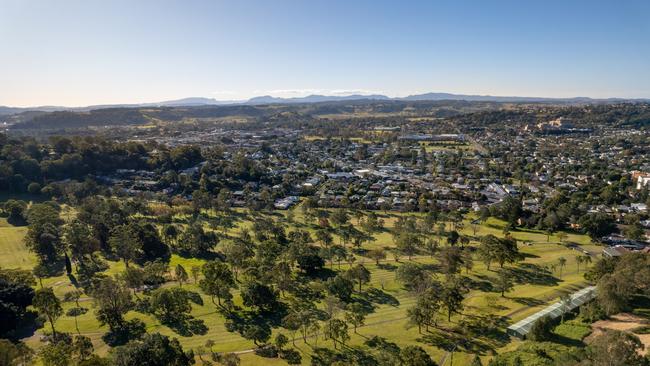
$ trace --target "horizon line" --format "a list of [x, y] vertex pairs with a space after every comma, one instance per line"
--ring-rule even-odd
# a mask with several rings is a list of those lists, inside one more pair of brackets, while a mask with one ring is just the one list
[[[303, 89], [314, 92], [300, 92], [296, 89], [286, 91], [293, 92], [297, 92], [293, 95], [286, 95], [280, 90], [269, 91], [267, 92], [261, 91], [257, 94], [252, 93], [250, 97], [228, 99], [209, 96], [199, 96], [171, 97], [156, 101], [102, 102], [87, 104], [68, 105], [46, 104], [16, 105], [0, 103], [0, 107], [28, 109], [31, 108], [70, 108], [68, 109], [108, 106], [135, 106], [148, 104], [153, 105], [179, 101], [179, 100], [197, 98], [206, 99], [225, 104], [241, 104], [249, 102], [251, 99], [263, 97], [270, 97], [287, 100], [304, 98], [312, 96], [317, 96], [337, 98], [341, 98], [353, 96], [366, 97], [380, 96], [388, 98], [392, 100], [398, 100], [410, 97], [428, 94], [447, 94], [455, 96], [476, 97], [509, 98], [548, 99], [549, 100], [590, 99], [597, 101], [600, 100], [639, 100], [646, 101], [650, 100], [650, 96], [620, 97], [616, 96], [598, 97], [582, 95], [566, 96], [554, 96], [504, 95], [473, 93], [433, 91], [402, 93], [393, 93], [381, 91], [370, 91], [368, 90], [356, 92], [353, 90], [348, 93], [338, 93], [334, 90], [327, 91], [320, 89]], [[211, 94], [216, 94], [220, 92], [214, 92]]]

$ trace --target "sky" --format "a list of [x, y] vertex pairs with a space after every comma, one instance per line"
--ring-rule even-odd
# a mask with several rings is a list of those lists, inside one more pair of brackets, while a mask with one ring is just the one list
[[154, 102], [189, 97], [205, 97], [223, 100], [238, 100], [261, 95], [292, 97], [313, 94], [337, 95], [378, 93], [393, 96], [432, 92], [512, 96], [650, 98], [650, 0], [587, 1], [424, 0], [403, 1], [363, 0], [235, 0], [231, 1], [167, 0], [0, 0], [0, 105], [19, 106], [55, 105], [80, 106], [101, 104]]

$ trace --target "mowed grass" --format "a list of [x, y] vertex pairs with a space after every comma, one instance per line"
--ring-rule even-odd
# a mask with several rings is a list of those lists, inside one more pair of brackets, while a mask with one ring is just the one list
[[31, 269], [36, 263], [36, 257], [25, 248], [23, 241], [23, 239], [27, 231], [27, 227], [15, 227], [7, 223], [5, 218], [0, 218], [0, 268], [14, 268]]
[[[543, 266], [558, 263], [560, 256], [568, 260], [561, 277], [558, 270], [554, 275], [554, 284], [517, 283], [514, 290], [502, 297], [498, 293], [473, 290], [466, 295], [464, 314], [455, 315], [449, 324], [441, 314], [441, 329], [448, 329], [456, 325], [462, 317], [492, 315], [503, 316], [511, 323], [523, 318], [556, 300], [561, 294], [574, 291], [585, 285], [583, 277], [584, 264], [579, 274], [575, 257], [583, 254], [559, 244], [556, 236], [547, 237], [545, 233], [532, 230], [510, 232], [520, 241], [519, 248], [526, 258], [522, 263]], [[444, 348], [431, 341], [431, 335], [420, 335], [416, 327], [408, 327], [407, 309], [415, 303], [415, 297], [404, 289], [395, 279], [395, 269], [409, 259], [403, 256], [398, 264], [390, 254], [379, 268], [371, 259], [357, 255], [356, 263], [363, 263], [372, 273], [371, 284], [364, 286], [364, 291], [370, 286], [382, 290], [389, 302], [382, 304], [375, 303], [375, 311], [367, 316], [365, 325], [358, 329], [358, 335], [350, 331], [350, 345], [359, 345], [372, 335], [381, 335], [402, 346], [416, 344], [427, 350], [436, 362], [445, 361], [445, 365], [452, 365], [450, 356]], [[138, 317], [144, 321], [149, 332], [157, 332], [178, 338], [185, 348], [197, 350], [209, 340], [216, 342], [213, 350], [220, 352], [239, 352], [243, 365], [255, 365], [263, 363], [271, 365], [284, 363], [278, 360], [262, 359], [252, 353], [253, 343], [243, 338], [237, 333], [228, 332], [224, 325], [224, 319], [208, 297], [202, 295], [204, 305], [193, 305], [191, 315], [204, 321], [208, 333], [183, 337], [150, 315], [130, 312], [126, 318]], [[27, 228], [12, 226], [0, 220], [0, 266], [6, 268], [31, 268], [36, 262], [34, 255], [27, 251], [22, 241]], [[85, 297], [80, 301], [89, 311], [77, 318], [79, 331], [92, 339], [96, 351], [100, 354], [108, 354], [109, 348], [100, 338], [107, 330], [107, 326], [101, 326], [95, 317], [92, 299]], [[462, 275], [477, 281], [488, 281], [496, 276], [496, 264], [489, 271], [484, 264], [475, 258], [473, 270], [467, 274], [464, 269]], [[303, 363], [308, 364], [312, 345], [333, 347], [332, 343], [319, 336], [308, 340], [309, 344], [304, 344], [301, 338], [296, 340], [296, 347], [303, 355]], [[53, 287], [59, 298], [74, 288], [66, 275], [45, 279], [43, 285]], [[477, 228], [476, 238], [487, 234], [503, 236], [503, 222], [491, 218]], [[394, 247], [392, 237], [388, 230], [374, 235], [374, 240], [364, 243], [363, 249], [381, 247], [390, 249]], [[170, 269], [181, 263], [189, 272], [191, 267], [203, 265], [203, 260], [173, 255], [170, 265]], [[55, 323], [58, 330], [73, 333], [78, 332], [74, 317], [64, 315]], [[567, 241], [582, 244], [581, 248], [591, 252], [598, 252], [600, 248], [590, 243], [584, 235], [570, 234]], [[465, 365], [474, 357], [474, 353], [460, 350], [453, 355], [453, 365]], [[253, 224], [248, 220], [241, 220], [232, 228], [219, 230], [225, 235], [234, 235], [243, 228], [250, 228]], [[313, 232], [314, 228], [309, 224], [304, 223], [300, 210], [294, 210], [295, 222], [292, 226]], [[401, 213], [379, 213], [387, 228], [391, 227]], [[122, 262], [110, 262], [110, 267], [105, 273], [114, 275], [122, 272], [125, 268]], [[470, 216], [463, 223], [462, 234], [474, 237]], [[26, 340], [31, 347], [38, 348], [42, 345], [37, 334], [50, 329], [46, 328]], [[412, 259], [418, 263], [433, 264], [437, 261], [422, 253]], [[490, 346], [496, 350], [506, 349], [512, 345], [496, 343]], [[191, 280], [184, 288], [199, 292], [198, 286]], [[239, 295], [235, 291], [235, 304], [242, 304]], [[280, 332], [291, 335], [283, 329], [274, 329], [274, 335]], [[347, 263], [341, 263], [341, 271], [350, 267]], [[176, 282], [169, 282], [164, 286], [178, 286]], [[72, 307], [72, 303], [64, 303], [65, 310]], [[446, 245], [443, 238], [439, 238], [442, 246]], [[334, 270], [338, 270], [338, 265], [334, 263]], [[351, 222], [356, 225], [356, 219], [352, 218]], [[433, 331], [443, 334], [445, 330]], [[483, 354], [484, 361], [490, 358]], [[526, 246], [523, 241], [533, 243]], [[471, 245], [478, 245], [474, 239]]]

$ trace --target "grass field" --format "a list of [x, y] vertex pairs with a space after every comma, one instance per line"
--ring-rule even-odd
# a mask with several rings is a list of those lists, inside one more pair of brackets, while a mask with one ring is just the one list
[[[398, 264], [391, 255], [379, 267], [370, 259], [357, 255], [357, 263], [363, 263], [372, 272], [371, 286], [381, 290], [381, 299], [370, 299], [376, 310], [367, 317], [365, 326], [360, 327], [357, 335], [350, 331], [351, 339], [348, 344], [359, 345], [372, 335], [381, 335], [400, 345], [418, 344], [427, 350], [435, 361], [447, 365], [465, 365], [478, 353], [486, 362], [494, 352], [511, 348], [513, 344], [503, 331], [507, 325], [529, 315], [558, 298], [561, 294], [577, 290], [586, 284], [576, 265], [575, 257], [583, 254], [559, 244], [556, 236], [547, 237], [543, 232], [528, 230], [510, 233], [520, 241], [531, 243], [519, 245], [520, 251], [525, 254], [525, 260], [520, 264], [508, 267], [516, 277], [516, 286], [505, 298], [496, 293], [483, 291], [480, 286], [496, 276], [495, 270], [488, 271], [484, 264], [476, 259], [471, 273], [462, 273], [478, 285], [466, 295], [464, 314], [454, 316], [451, 322], [442, 321], [439, 328], [420, 335], [416, 327], [409, 327], [406, 312], [416, 299], [395, 280], [395, 269], [408, 259], [403, 257]], [[186, 349], [196, 349], [210, 340], [215, 342], [214, 350], [218, 352], [239, 352], [243, 365], [270, 364], [283, 364], [280, 360], [263, 359], [251, 353], [254, 343], [226, 330], [223, 318], [207, 296], [203, 296], [204, 306], [193, 305], [192, 316], [203, 321], [209, 330], [205, 333], [188, 336], [180, 335], [151, 316], [134, 312], [129, 313], [127, 317], [137, 317], [146, 322], [147, 329], [178, 338]], [[0, 220], [0, 267], [31, 268], [35, 263], [35, 257], [24, 248], [22, 239], [26, 231], [26, 227], [14, 227]], [[89, 311], [77, 318], [79, 331], [91, 338], [98, 353], [106, 354], [109, 348], [100, 339], [107, 328], [100, 326], [94, 315], [92, 300], [86, 297], [80, 301]], [[497, 330], [494, 334], [474, 336], [469, 344], [459, 345], [452, 356], [448, 351], [458, 344], [454, 328], [462, 321], [493, 322]], [[561, 256], [568, 260], [561, 277], [558, 272], [546, 281], [534, 281], [529, 279], [528, 265], [542, 266], [557, 263]], [[296, 347], [303, 355], [303, 363], [308, 363], [312, 345], [333, 347], [330, 342], [317, 337], [305, 344], [301, 339], [296, 341]], [[495, 219], [490, 219], [477, 228], [476, 237], [491, 234], [502, 236], [504, 223]], [[55, 293], [61, 297], [74, 288], [66, 276], [45, 279], [44, 284], [55, 288]], [[362, 246], [366, 249], [381, 247], [390, 248], [394, 246], [389, 232], [383, 232]], [[571, 233], [566, 240], [580, 245], [581, 249], [596, 254], [601, 248], [592, 244], [586, 236]], [[56, 323], [58, 330], [76, 333], [75, 319], [64, 315]], [[173, 255], [170, 266], [180, 263], [187, 269], [202, 264], [202, 260], [181, 257]], [[244, 217], [221, 234], [228, 235], [250, 226], [251, 222]], [[305, 224], [299, 210], [295, 210], [295, 227], [312, 231], [310, 224]], [[400, 213], [380, 213], [387, 227], [391, 227]], [[474, 236], [470, 221], [474, 218], [470, 215], [465, 220], [461, 233]], [[109, 274], [117, 274], [124, 270], [122, 262], [110, 262]], [[436, 260], [424, 255], [417, 255], [412, 260], [426, 264], [435, 264]], [[39, 348], [39, 331], [25, 341], [32, 347]], [[196, 284], [188, 283], [183, 287], [198, 292]], [[354, 296], [370, 298], [367, 290]], [[235, 304], [242, 301], [235, 293]], [[173, 281], [164, 286], [177, 286]], [[347, 269], [348, 265], [344, 263], [341, 270]], [[73, 304], [65, 304], [66, 309]]]

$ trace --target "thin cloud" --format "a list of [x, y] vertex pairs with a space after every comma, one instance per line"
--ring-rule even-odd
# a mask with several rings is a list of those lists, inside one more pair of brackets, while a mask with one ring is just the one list
[[380, 94], [384, 93], [381, 91], [365, 89], [328, 89], [307, 88], [303, 89], [284, 89], [262, 90], [255, 90], [252, 92], [256, 95], [269, 95], [279, 97], [300, 97], [315, 94], [333, 96], [343, 96], [357, 94], [367, 95], [374, 94]]

